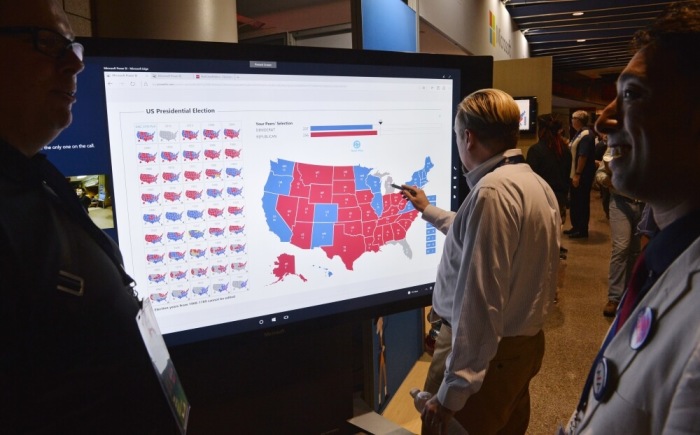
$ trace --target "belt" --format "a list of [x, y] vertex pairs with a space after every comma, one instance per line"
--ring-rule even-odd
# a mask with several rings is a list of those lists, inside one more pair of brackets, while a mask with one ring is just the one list
[[641, 204], [644, 202], [619, 194], [613, 194], [613, 196], [623, 200], [623, 201], [634, 204]]

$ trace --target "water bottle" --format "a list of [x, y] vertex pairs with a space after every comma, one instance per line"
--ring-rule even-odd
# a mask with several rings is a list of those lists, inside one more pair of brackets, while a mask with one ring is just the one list
[[[421, 413], [427, 401], [432, 398], [432, 394], [426, 391], [422, 391], [417, 388], [410, 389], [410, 394], [414, 399], [414, 407]], [[451, 418], [448, 423], [447, 432], [448, 435], [468, 435], [468, 432], [464, 428], [458, 421], [453, 418]]]

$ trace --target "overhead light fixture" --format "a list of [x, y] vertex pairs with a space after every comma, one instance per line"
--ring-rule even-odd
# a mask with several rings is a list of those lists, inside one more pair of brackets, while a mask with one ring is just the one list
[[578, 43], [582, 43], [588, 41], [585, 39], [578, 39], [577, 41]]
[[571, 14], [574, 16], [581, 16], [585, 14], [582, 12], [575, 12]]

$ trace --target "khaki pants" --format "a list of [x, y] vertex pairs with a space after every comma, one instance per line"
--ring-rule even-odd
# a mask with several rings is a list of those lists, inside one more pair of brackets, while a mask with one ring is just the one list
[[[505, 337], [500, 342], [495, 356], [489, 365], [483, 384], [479, 391], [468, 399], [464, 407], [455, 413], [454, 418], [472, 435], [518, 435], [526, 433], [530, 416], [530, 406], [529, 383], [540, 369], [544, 352], [544, 335], [542, 331], [534, 336]], [[450, 327], [443, 324], [438, 335], [433, 356], [424, 387], [425, 391], [436, 394], [442, 382], [446, 365], [446, 359], [451, 351], [452, 332]]]

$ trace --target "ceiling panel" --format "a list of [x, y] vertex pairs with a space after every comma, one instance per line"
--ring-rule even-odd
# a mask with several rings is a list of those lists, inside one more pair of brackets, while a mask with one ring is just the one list
[[554, 75], [576, 72], [592, 77], [599, 77], [606, 74], [619, 73], [631, 57], [630, 41], [636, 31], [649, 25], [664, 9], [673, 0], [502, 0], [511, 16], [529, 43], [531, 56], [553, 56]]

